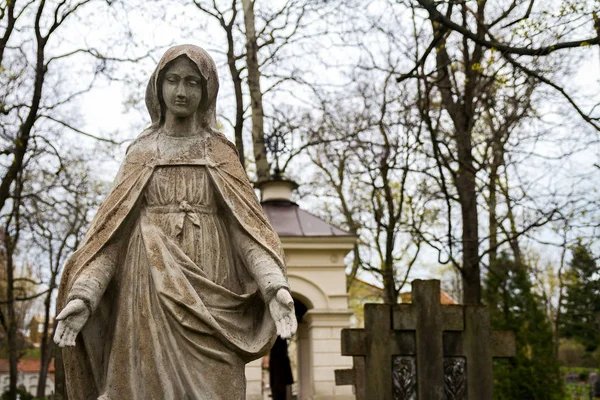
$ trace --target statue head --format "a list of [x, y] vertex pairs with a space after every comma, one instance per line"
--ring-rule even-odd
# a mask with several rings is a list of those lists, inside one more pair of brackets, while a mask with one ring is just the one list
[[178, 118], [184, 118], [193, 117], [195, 113], [200, 111], [199, 107], [202, 100], [206, 98], [204, 79], [195, 64], [183, 54], [167, 64], [159, 75], [158, 84], [157, 88], [159, 100], [161, 104], [161, 110], [163, 114], [171, 114]]
[[168, 49], [159, 62], [157, 67], [151, 77], [146, 90], [146, 104], [154, 127], [161, 126], [168, 111], [181, 118], [193, 116], [198, 119], [199, 126], [208, 130], [218, 130], [216, 119], [216, 101], [219, 85], [217, 72], [215, 63], [206, 51], [197, 46], [191, 45], [179, 45]]

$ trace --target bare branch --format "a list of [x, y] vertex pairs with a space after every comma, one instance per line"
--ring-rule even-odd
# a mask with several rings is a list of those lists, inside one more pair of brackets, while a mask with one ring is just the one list
[[120, 145], [129, 141], [130, 140], [126, 140], [118, 142], [110, 139], [99, 137], [95, 135], [82, 131], [76, 128], [64, 121], [60, 120], [48, 115], [39, 115], [40, 118], [45, 118], [57, 123], [69, 129], [74, 132], [96, 140], [116, 145]]
[[600, 44], [600, 37], [597, 32], [595, 37], [585, 39], [556, 43], [550, 46], [545, 46], [536, 48], [522, 47], [518, 47], [496, 41], [491, 41], [480, 35], [471, 31], [467, 28], [456, 23], [449, 18], [438, 11], [433, 1], [429, 0], [417, 0], [419, 4], [425, 8], [428, 12], [432, 21], [438, 22], [447, 28], [457, 32], [481, 46], [491, 49], [495, 49], [505, 54], [509, 54], [529, 56], [544, 56], [556, 51], [590, 45], [595, 45]]

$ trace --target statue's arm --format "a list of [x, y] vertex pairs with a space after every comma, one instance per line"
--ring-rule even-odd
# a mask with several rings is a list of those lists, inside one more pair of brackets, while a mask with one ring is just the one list
[[286, 339], [294, 335], [297, 329], [297, 321], [294, 308], [294, 303], [285, 274], [273, 255], [268, 250], [262, 246], [249, 234], [236, 223], [230, 224], [233, 243], [239, 252], [239, 255], [243, 258], [250, 273], [253, 277], [267, 305], [271, 316], [275, 324], [277, 333], [281, 338]]
[[116, 270], [120, 248], [120, 243], [115, 241], [106, 245], [90, 262], [83, 270], [72, 286], [68, 296], [67, 301], [78, 299], [83, 300], [91, 313], [95, 310], [102, 297]]
[[[82, 270], [77, 278], [74, 282], [68, 294], [67, 301], [78, 299], [82, 300], [86, 305], [91, 313], [95, 310], [114, 275], [119, 263], [121, 251], [124, 250], [122, 246], [128, 246], [129, 240], [135, 228], [141, 207], [140, 201], [137, 201], [130, 213], [121, 223], [117, 231], [113, 236], [101, 249]], [[119, 182], [124, 171], [124, 167], [122, 165], [115, 182]]]
[[72, 286], [67, 298], [67, 302], [65, 306], [55, 319], [58, 321], [54, 337], [55, 343], [60, 347], [71, 346], [75, 346], [75, 339], [97, 306], [112, 277], [116, 268], [117, 256], [119, 249], [118, 243], [112, 243], [104, 247], [85, 267]]
[[254, 278], [263, 297], [268, 304], [281, 288], [285, 289], [289, 291], [289, 286], [286, 278], [282, 270], [273, 256], [237, 224], [233, 224], [232, 235], [233, 233], [233, 240], [250, 273]]

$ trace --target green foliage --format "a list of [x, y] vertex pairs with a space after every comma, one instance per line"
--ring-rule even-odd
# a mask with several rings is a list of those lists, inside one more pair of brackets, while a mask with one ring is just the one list
[[364, 327], [364, 305], [367, 303], [381, 303], [383, 300], [383, 289], [382, 289], [357, 279], [351, 283], [349, 291], [349, 308], [355, 313], [356, 321], [358, 327]]
[[[35, 397], [28, 392], [23, 386], [19, 386], [17, 389], [17, 398], [20, 400], [35, 400]], [[6, 400], [10, 399], [8, 391], [3, 393], [1, 398], [2, 400]]]
[[566, 387], [566, 395], [565, 400], [590, 400], [590, 393], [591, 389], [589, 385], [581, 384], [568, 384]]
[[568, 367], [582, 367], [586, 369], [596, 367], [599, 363], [598, 357], [600, 354], [600, 348], [596, 349], [595, 353], [587, 352], [582, 344], [573, 339], [562, 338], [560, 341], [559, 352], [559, 359], [561, 366]]
[[572, 249], [572, 257], [566, 275], [566, 288], [560, 330], [561, 337], [573, 339], [582, 344], [587, 352], [593, 352], [597, 349], [600, 342], [600, 332], [598, 328], [600, 311], [600, 279], [598, 266], [591, 251], [580, 242]]
[[551, 325], [544, 314], [541, 300], [533, 293], [527, 267], [517, 265], [503, 253], [490, 268], [483, 287], [483, 298], [490, 311], [492, 328], [498, 330], [511, 330], [515, 332], [517, 349], [515, 359], [496, 361], [494, 367], [494, 385], [495, 398], [499, 400], [558, 400], [563, 398], [563, 391], [558, 362], [553, 358], [553, 339]]

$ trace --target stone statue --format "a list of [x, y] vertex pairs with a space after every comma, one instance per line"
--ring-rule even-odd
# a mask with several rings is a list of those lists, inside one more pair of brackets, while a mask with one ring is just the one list
[[62, 348], [68, 396], [72, 400], [245, 399], [245, 363], [267, 354], [277, 335], [287, 339], [295, 333], [297, 325], [279, 238], [266, 218], [240, 163], [235, 148], [217, 128], [216, 101], [219, 83], [215, 63], [203, 49], [189, 44], [170, 48], [161, 59], [147, 86], [146, 102], [152, 123], [130, 146], [110, 192], [98, 212], [82, 244], [65, 265], [59, 291], [57, 325], [54, 340]]

